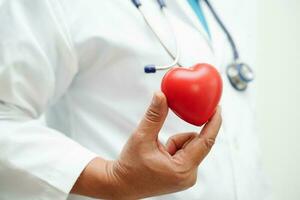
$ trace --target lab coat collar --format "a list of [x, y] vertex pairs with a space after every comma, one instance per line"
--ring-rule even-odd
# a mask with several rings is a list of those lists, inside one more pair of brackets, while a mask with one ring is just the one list
[[199, 24], [199, 20], [197, 16], [190, 6], [187, 1], [179, 0], [177, 0], [178, 5], [180, 5], [180, 6], [186, 14], [187, 16], [194, 26], [200, 33], [205, 39], [211, 48], [212, 50], [212, 46], [210, 38], [207, 32], [201, 24], [200, 22]]

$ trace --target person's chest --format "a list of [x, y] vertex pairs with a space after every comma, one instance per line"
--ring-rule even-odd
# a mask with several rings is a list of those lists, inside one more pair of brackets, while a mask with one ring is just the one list
[[[69, 107], [72, 113], [70, 118], [72, 126], [69, 131], [72, 138], [106, 158], [115, 158], [119, 153], [123, 145], [143, 115], [151, 99], [153, 92], [159, 90], [164, 71], [153, 74], [145, 74], [143, 67], [148, 64], [155, 64], [162, 65], [171, 63], [172, 59], [162, 47], [143, 19], [139, 12], [130, 0], [122, 0], [106, 1], [92, 0], [88, 1], [80, 0], [74, 3], [69, 0], [65, 0], [65, 7], [68, 19], [68, 24], [77, 54], [79, 65], [79, 70], [67, 93], [66, 102], [57, 104], [57, 112], [63, 113], [63, 107]], [[205, 36], [194, 16], [189, 6], [185, 0], [170, 1], [168, 8], [171, 15], [170, 20], [178, 38], [180, 51], [180, 64], [188, 67], [198, 63], [205, 62], [215, 65], [222, 74], [224, 86], [222, 101], [223, 113], [223, 127], [219, 135], [215, 150], [211, 154], [202, 170], [205, 177], [209, 175], [209, 179], [202, 179], [205, 184], [201, 183], [201, 187], [208, 186], [204, 191], [214, 196], [232, 197], [225, 192], [231, 193], [234, 187], [230, 175], [232, 164], [229, 159], [230, 143], [241, 136], [250, 135], [254, 128], [250, 122], [251, 110], [247, 102], [247, 93], [239, 93], [231, 87], [224, 73], [224, 69], [231, 59], [231, 51], [224, 35], [209, 14], [208, 20], [212, 35], [211, 42]], [[161, 12], [155, 0], [144, 0], [144, 12], [154, 29], [171, 52], [175, 54], [176, 50], [175, 39], [166, 18]], [[164, 141], [172, 134], [184, 131], [194, 131], [200, 129], [184, 122], [169, 111], [169, 115], [159, 137]], [[214, 180], [218, 181], [219, 177], [225, 177], [226, 174], [230, 177], [219, 184], [229, 189], [223, 190], [215, 188]], [[198, 186], [194, 191], [182, 195], [191, 197], [199, 193]], [[222, 170], [218, 170], [219, 163], [222, 163]], [[212, 194], [212, 190], [219, 191]], [[206, 193], [201, 196], [208, 196]]]
[[[130, 0], [102, 1], [95, 0], [87, 1], [81, 0], [75, 4], [70, 1], [65, 1], [64, 6], [66, 10], [67, 21], [77, 54], [79, 65], [79, 70], [68, 92], [71, 97], [75, 113], [81, 118], [81, 112], [87, 113], [89, 117], [100, 120], [108, 126], [111, 120], [118, 123], [111, 124], [110, 128], [121, 126], [121, 121], [128, 123], [126, 131], [135, 126], [142, 116], [154, 91], [160, 90], [161, 80], [166, 71], [160, 71], [154, 74], [145, 74], [143, 67], [148, 64], [154, 64], [163, 65], [171, 63], [172, 59], [163, 48], [137, 9]], [[143, 1], [143, 11], [153, 28], [170, 51], [176, 56], [176, 36], [179, 43], [177, 47], [180, 51], [180, 64], [187, 67], [202, 62], [213, 64], [222, 74], [224, 85], [222, 104], [230, 126], [230, 121], [238, 120], [240, 116], [234, 113], [235, 105], [240, 105], [239, 110], [247, 108], [247, 94], [240, 94], [232, 89], [224, 73], [225, 68], [231, 58], [231, 52], [224, 36], [206, 9], [206, 13], [211, 31], [211, 38], [206, 37], [204, 30], [186, 1], [168, 1], [168, 18], [162, 13], [156, 1]], [[167, 130], [180, 130], [189, 127], [192, 131], [194, 126], [189, 126], [171, 114], [170, 120], [168, 120], [165, 126]], [[113, 113], [114, 119], [104, 120], [108, 113]], [[239, 128], [234, 123], [230, 130]], [[77, 119], [84, 123], [85, 119]]]
[[[138, 121], [149, 101], [153, 92], [160, 89], [161, 80], [166, 71], [160, 71], [154, 74], [145, 74], [143, 69], [146, 64], [154, 64], [163, 65], [171, 63], [172, 59], [163, 48], [137, 9], [130, 0], [126, 1], [95, 1], [79, 1], [75, 4], [65, 6], [68, 14], [68, 21], [71, 35], [73, 39], [79, 62], [79, 71], [70, 88], [71, 93], [76, 96], [85, 97], [86, 105], [93, 105], [97, 102], [103, 102], [103, 104], [116, 110], [121, 113], [130, 113], [133, 121]], [[142, 9], [149, 22], [162, 41], [172, 53], [176, 57], [176, 48], [179, 48], [180, 54], [179, 63], [187, 67], [192, 66], [197, 63], [203, 63], [217, 64], [212, 47], [211, 41], [192, 23], [186, 12], [189, 8], [188, 2], [182, 1], [169, 1], [168, 12], [169, 14], [167, 18], [161, 11], [156, 1], [142, 1], [143, 4]], [[179, 43], [176, 47], [176, 37]], [[65, 5], [71, 2], [66, 0]], [[221, 65], [216, 67], [220, 69]]]
[[[81, 0], [74, 3], [69, 0], [64, 0], [63, 5], [67, 22], [79, 63], [79, 70], [67, 92], [68, 102], [64, 102], [65, 98], [55, 105], [60, 108], [68, 106], [72, 108], [73, 114], [78, 116], [72, 118], [78, 126], [72, 127], [83, 133], [87, 128], [92, 129], [98, 134], [98, 129], [106, 126], [108, 130], [117, 129], [114, 131], [130, 132], [138, 123], [150, 101], [154, 91], [160, 90], [161, 80], [166, 71], [160, 71], [154, 74], [145, 74], [143, 67], [148, 64], [157, 64], [162, 65], [171, 63], [172, 59], [162, 47], [155, 36], [145, 22], [142, 16], [130, 0], [100, 1], [96, 0], [86, 1]], [[232, 58], [231, 51], [225, 36], [209, 12], [204, 8], [211, 31], [211, 39], [206, 38], [201, 25], [185, 0], [167, 1], [170, 18], [165, 18], [155, 0], [149, 1], [142, 1], [145, 15], [164, 44], [175, 54], [176, 50], [175, 39], [172, 30], [171, 25], [179, 42], [180, 56], [179, 63], [187, 67], [198, 63], [205, 62], [215, 65], [222, 75], [223, 81], [223, 92], [221, 103], [223, 110], [224, 120], [223, 125], [227, 126], [228, 134], [234, 134], [246, 127], [241, 127], [242, 123], [236, 124], [235, 122], [240, 120], [242, 112], [246, 122], [252, 111], [249, 102], [249, 94], [253, 93], [251, 89], [242, 93], [235, 91], [227, 80], [224, 70]], [[169, 132], [189, 129], [193, 130], [196, 128], [184, 122], [170, 112], [170, 116], [165, 125], [165, 132]], [[101, 122], [101, 127], [96, 123], [90, 123], [90, 119]], [[64, 113], [59, 108], [56, 112]]]

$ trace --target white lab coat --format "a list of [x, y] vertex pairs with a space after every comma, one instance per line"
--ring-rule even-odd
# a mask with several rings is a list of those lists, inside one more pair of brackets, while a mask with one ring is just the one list
[[[0, 0], [0, 200], [42, 200], [89, 199], [84, 197], [68, 194], [83, 169], [91, 159], [98, 155], [107, 159], [116, 159], [127, 139], [142, 117], [154, 91], [159, 90], [161, 79], [165, 72], [159, 72], [155, 74], [144, 74], [143, 66], [147, 64], [166, 64], [172, 61], [151, 32], [130, 0], [75, 0]], [[185, 191], [152, 199], [177, 199], [246, 200], [261, 199], [265, 196], [264, 187], [259, 160], [254, 121], [253, 85], [245, 92], [241, 93], [233, 90], [224, 74], [224, 69], [231, 59], [231, 50], [225, 36], [204, 5], [204, 9], [212, 34], [211, 42], [186, 0], [167, 0], [170, 19], [178, 36], [181, 54], [180, 63], [189, 66], [199, 62], [207, 62], [215, 65], [223, 73], [224, 89], [222, 100], [223, 124], [214, 148], [200, 166], [196, 185]], [[215, 0], [214, 4], [234, 36], [245, 61], [255, 66], [255, 1]], [[165, 18], [159, 10], [155, 0], [143, 0], [143, 9], [158, 33], [170, 50], [175, 52], [174, 39]], [[180, 132], [200, 129], [183, 122], [171, 112], [159, 137], [163, 141], [173, 134]], [[43, 115], [45, 121], [38, 119]]]

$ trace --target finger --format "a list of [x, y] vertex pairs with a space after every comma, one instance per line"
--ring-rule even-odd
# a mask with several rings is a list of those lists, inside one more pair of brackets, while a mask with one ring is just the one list
[[207, 124], [207, 126], [204, 126], [202, 130], [201, 129], [200, 137], [216, 138], [216, 137], [218, 133], [218, 129], [219, 131], [222, 121], [221, 112], [221, 108], [222, 107], [218, 106], [214, 115], [213, 116]]
[[166, 149], [170, 155], [173, 155], [186, 144], [190, 141], [195, 137], [197, 136], [197, 133], [191, 132], [189, 133], [183, 133], [177, 134], [169, 138], [166, 144]]
[[145, 139], [156, 140], [159, 132], [164, 122], [168, 112], [168, 108], [167, 101], [165, 95], [161, 92], [155, 92], [152, 100], [151, 104], [146, 112], [137, 129], [137, 132], [143, 134], [145, 138]]
[[186, 164], [192, 166], [198, 166], [200, 163], [210, 151], [214, 143], [221, 125], [222, 120], [221, 117], [221, 113], [220, 108], [217, 108], [217, 109], [214, 115], [210, 121], [206, 124], [199, 135], [193, 139], [182, 149], [184, 151], [178, 151], [178, 155], [175, 154], [174, 156], [179, 156], [184, 159], [186, 160]]

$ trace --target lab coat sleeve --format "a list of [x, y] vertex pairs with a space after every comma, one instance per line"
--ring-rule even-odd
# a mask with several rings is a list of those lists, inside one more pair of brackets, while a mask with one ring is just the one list
[[40, 122], [39, 117], [60, 98], [65, 94], [77, 72], [77, 66], [76, 57], [73, 51], [71, 40], [68, 35], [68, 31], [63, 19], [59, 4], [55, 1], [47, 0], [30, 0], [26, 1], [16, 0], [2, 0], [0, 4], [0, 200], [17, 200], [15, 199], [30, 200], [42, 199], [47, 200], [60, 200], [67, 199], [69, 192], [84, 168], [97, 155], [90, 151], [58, 131], [50, 128]]

